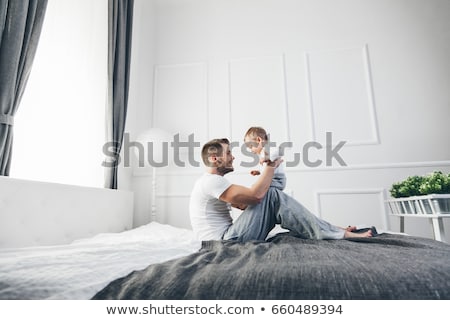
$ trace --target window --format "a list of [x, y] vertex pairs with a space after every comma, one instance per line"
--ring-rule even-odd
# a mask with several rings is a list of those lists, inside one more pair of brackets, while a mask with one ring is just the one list
[[105, 139], [105, 114], [107, 91], [107, 47], [108, 43], [107, 0], [98, 1], [84, 0], [49, 0], [41, 36], [29, 80], [15, 118], [13, 152], [10, 176], [16, 178], [99, 187], [103, 187], [104, 170], [101, 164], [104, 159], [102, 149]]

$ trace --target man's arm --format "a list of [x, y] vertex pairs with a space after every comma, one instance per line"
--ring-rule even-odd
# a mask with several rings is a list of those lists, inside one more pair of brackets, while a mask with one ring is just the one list
[[244, 186], [233, 184], [227, 189], [223, 192], [219, 199], [226, 202], [236, 204], [244, 204], [246, 205], [259, 203], [264, 197], [268, 190], [271, 184], [275, 168], [283, 161], [279, 159], [274, 162], [267, 165], [266, 168], [255, 183], [249, 188]]

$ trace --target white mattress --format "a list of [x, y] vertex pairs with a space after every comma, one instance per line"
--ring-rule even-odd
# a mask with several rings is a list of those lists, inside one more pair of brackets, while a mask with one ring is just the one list
[[111, 281], [128, 274], [132, 271], [142, 269], [151, 264], [158, 263], [190, 254], [199, 250], [201, 243], [195, 239], [192, 231], [153, 222], [147, 225], [126, 232], [101, 234], [89, 239], [78, 240], [68, 245], [31, 247], [16, 249], [0, 249], [0, 299], [68, 299], [72, 300], [89, 299]]

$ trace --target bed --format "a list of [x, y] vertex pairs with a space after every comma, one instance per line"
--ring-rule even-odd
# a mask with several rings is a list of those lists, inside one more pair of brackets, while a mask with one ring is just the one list
[[86, 238], [102, 233], [121, 232], [132, 228], [133, 222], [134, 197], [132, 192], [124, 190], [115, 190], [36, 181], [0, 176], [0, 248], [14, 248], [44, 245], [51, 245], [68, 244], [77, 239]]
[[200, 242], [194, 241], [191, 231], [153, 223], [133, 229], [134, 197], [132, 192], [124, 190], [114, 190], [35, 181], [0, 176], [0, 299], [89, 299], [107, 283], [132, 271], [152, 264], [187, 255], [200, 249]]
[[405, 300], [450, 299], [450, 245], [433, 240], [400, 234], [383, 233], [369, 239], [333, 240], [309, 240], [298, 238], [284, 232], [271, 234], [270, 238], [265, 241], [242, 243], [231, 241], [197, 241], [190, 230], [153, 222], [138, 228], [117, 233], [107, 233], [75, 241], [70, 244], [51, 246], [39, 246], [0, 250], [0, 299], [10, 299], [131, 300], [213, 300], [244, 300], [283, 299], [309, 300], [348, 299], [357, 300], [398, 299]]
[[96, 294], [92, 299], [152, 299], [156, 300], [185, 299], [201, 300], [205, 299], [262, 300], [260, 299], [280, 300], [346, 300], [387, 300], [391, 299], [410, 300], [450, 299], [450, 245], [438, 241], [404, 235], [384, 233], [373, 238], [329, 241], [323, 240], [308, 240], [295, 237], [286, 233], [280, 233], [263, 242], [240, 243], [231, 241], [204, 241], [200, 250], [193, 254], [173, 260], [149, 266], [142, 270], [137, 270], [110, 283]]
[[117, 278], [122, 277], [135, 270], [142, 269], [150, 265], [189, 255], [199, 250], [201, 244], [194, 239], [191, 231], [153, 222], [138, 228], [115, 233], [104, 233], [67, 244], [0, 249], [0, 300], [15, 299], [26, 300], [31, 299], [36, 300], [53, 299], [87, 300], [91, 298], [100, 290], [110, 282]]
[[243, 243], [231, 241], [197, 241], [191, 230], [154, 222], [135, 228], [131, 228], [133, 209], [130, 193], [124, 192], [31, 182], [9, 179], [0, 179], [0, 283], [0, 300], [35, 300], [54, 299], [77, 300], [135, 300], [199, 300], [210, 299], [237, 300], [289, 299], [304, 300], [348, 299], [357, 300], [376, 299], [427, 300], [450, 299], [450, 245], [439, 241], [402, 234], [382, 232], [374, 238], [341, 240], [309, 240], [295, 237], [277, 227], [266, 240]]

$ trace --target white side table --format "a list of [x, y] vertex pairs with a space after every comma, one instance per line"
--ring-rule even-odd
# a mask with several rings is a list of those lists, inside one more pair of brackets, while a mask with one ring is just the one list
[[391, 215], [400, 217], [400, 232], [404, 232], [404, 217], [419, 218], [424, 218], [429, 219], [433, 232], [435, 240], [445, 242], [445, 232], [443, 220], [445, 218], [450, 218], [450, 194], [430, 194], [430, 195], [391, 199], [386, 201], [388, 204], [391, 211]]
[[408, 214], [395, 214], [391, 213], [392, 216], [398, 216], [400, 219], [400, 232], [405, 232], [404, 221], [405, 217], [410, 218], [424, 218], [429, 219], [433, 231], [434, 237], [434, 239], [440, 241], [445, 242], [445, 232], [443, 220], [445, 218], [450, 218], [450, 215], [436, 215], [428, 214], [430, 215]]

